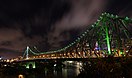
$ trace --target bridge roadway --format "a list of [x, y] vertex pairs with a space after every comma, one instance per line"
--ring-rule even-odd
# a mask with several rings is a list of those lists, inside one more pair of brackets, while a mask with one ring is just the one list
[[127, 57], [116, 57], [108, 56], [110, 57], [106, 57], [92, 58], [57, 58], [55, 59], [51, 58], [53, 59], [47, 58], [42, 58], [28, 59], [24, 59], [16, 61], [13, 62], [22, 62], [35, 61], [92, 61], [105, 60], [109, 59], [112, 60], [126, 59], [128, 58], [132, 59], [132, 57], [131, 56]]
[[66, 65], [71, 65], [71, 64], [76, 66], [76, 65], [80, 64], [79, 65], [81, 64], [82, 65], [89, 62], [94, 63], [98, 63], [99, 61], [112, 62], [110, 63], [117, 62], [122, 62], [124, 60], [132, 60], [132, 57], [113, 57], [109, 56], [111, 57], [105, 57], [101, 58], [103, 57], [97, 58], [64, 58], [50, 59], [46, 58], [48, 59], [43, 58], [31, 59], [26, 59], [15, 61], [13, 61], [12, 65], [13, 63], [19, 66], [23, 66], [27, 68], [28, 70], [31, 66], [31, 68], [36, 68], [40, 66], [40, 65], [44, 66], [44, 67], [48, 65], [53, 67], [57, 65], [62, 66], [60, 65], [68, 66]]

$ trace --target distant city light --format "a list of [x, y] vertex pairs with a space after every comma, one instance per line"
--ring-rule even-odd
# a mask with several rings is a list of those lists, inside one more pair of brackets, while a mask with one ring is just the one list
[[5, 64], [4, 66], [6, 67], [8, 65]]

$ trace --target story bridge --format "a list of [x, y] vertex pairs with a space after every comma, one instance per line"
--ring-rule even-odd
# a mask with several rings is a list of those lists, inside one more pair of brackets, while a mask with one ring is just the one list
[[75, 40], [68, 45], [62, 48], [57, 50], [44, 52], [40, 52], [36, 47], [29, 48], [28, 45], [22, 57], [20, 58], [11, 59], [10, 61], [22, 61], [26, 60], [27, 61], [39, 59], [67, 59], [71, 60], [75, 59], [77, 60], [81, 59], [94, 58], [101, 58], [110, 56], [117, 57], [131, 57], [132, 55], [132, 19], [127, 17], [119, 17], [119, 16], [107, 13], [102, 13], [102, 14], [95, 23], [94, 23], [90, 26], [87, 27], [86, 31], [85, 31]]
[[33, 48], [27, 47], [27, 48], [23, 56], [23, 59], [53, 59], [70, 58], [94, 58], [103, 57], [107, 57], [110, 55], [116, 57], [128, 56], [132, 56], [132, 31], [131, 33], [132, 27], [132, 19], [127, 17], [119, 17], [119, 16], [107, 13], [102, 13], [102, 14], [97, 21], [86, 29], [76, 40], [72, 42], [68, 45], [62, 48], [57, 50], [44, 52], [40, 52], [36, 47], [31, 47]]
[[35, 61], [38, 60], [75, 60], [77, 61], [86, 59], [90, 58], [91, 59], [101, 58], [108, 57], [110, 56], [119, 58], [122, 57], [131, 57], [132, 55], [132, 19], [127, 17], [119, 17], [119, 16], [107, 13], [102, 13], [102, 14], [95, 23], [94, 23], [90, 26], [87, 27], [86, 31], [85, 31], [75, 40], [68, 45], [62, 48], [57, 50], [44, 52], [40, 52], [36, 47], [31, 47], [31, 49], [28, 45], [22, 57], [13, 59], [7, 60], [6, 61], [14, 62], [15, 61], [22, 63], [25, 62], [24, 67], [25, 65], [28, 69], [30, 64], [32, 64], [35, 68]]

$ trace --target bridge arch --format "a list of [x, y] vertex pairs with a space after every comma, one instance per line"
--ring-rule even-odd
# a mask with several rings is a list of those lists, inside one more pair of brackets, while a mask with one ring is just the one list
[[35, 62], [28, 62], [27, 61], [26, 66], [27, 69], [36, 68], [36, 66]]

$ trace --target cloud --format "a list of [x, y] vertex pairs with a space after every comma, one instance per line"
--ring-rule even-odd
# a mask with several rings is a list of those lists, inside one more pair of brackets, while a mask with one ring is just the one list
[[[62, 17], [61, 20], [58, 20], [51, 29], [51, 30], [48, 35], [48, 40], [49, 44], [53, 45], [51, 46], [59, 47], [63, 47], [60, 45], [64, 43], [60, 43], [63, 42], [67, 41], [67, 42], [71, 40], [71, 35], [69, 31], [74, 30], [72, 31], [78, 30], [78, 32], [80, 31], [87, 26], [91, 24], [95, 21], [96, 21], [99, 15], [105, 10], [105, 6], [107, 3], [107, 1], [105, 0], [97, 0], [99, 1], [95, 0], [71, 0], [72, 7], [71, 8], [70, 12], [69, 12]], [[65, 34], [61, 34], [64, 32], [65, 30]], [[76, 34], [78, 33], [74, 33], [74, 35]]]
[[67, 15], [63, 16], [63, 17], [61, 21], [57, 21], [56, 24], [56, 32], [58, 28], [59, 29], [60, 29], [64, 30], [74, 28], [79, 26], [79, 28], [83, 26], [89, 25], [90, 24], [94, 22], [95, 20], [96, 22], [96, 20], [101, 13], [105, 10], [105, 6], [107, 2], [105, 1], [107, 0], [97, 0], [99, 1], [95, 0], [79, 0], [75, 1], [77, 0], [73, 0], [71, 1], [73, 6], [72, 6], [71, 10]]
[[0, 43], [0, 47], [3, 48], [11, 49], [21, 51], [25, 50], [23, 49], [27, 47], [25, 46], [30, 46], [35, 45], [40, 41], [41, 41], [44, 39], [40, 36], [34, 36], [31, 38], [24, 35], [20, 29], [15, 29], [4, 28], [0, 29], [0, 40], [1, 38]]
[[125, 0], [125, 5], [122, 6], [124, 0], [41, 0], [37, 1], [12, 1], [6, 2], [4, 1], [0, 1], [1, 10], [0, 11], [0, 48], [9, 49], [20, 52], [24, 51], [27, 45], [32, 47], [35, 46], [41, 51], [45, 51], [54, 50], [62, 47], [65, 46], [76, 38], [86, 27], [95, 22], [102, 12], [106, 11], [108, 12], [117, 14], [123, 16], [128, 16], [132, 17], [131, 6], [131, 2], [128, 2]]
[[3, 48], [16, 50], [23, 51], [26, 46], [31, 46], [31, 47], [35, 45], [39, 46], [45, 45], [43, 46], [44, 48], [48, 44], [46, 40], [47, 36], [47, 33], [49, 33], [49, 31], [52, 25], [53, 24], [58, 20], [66, 13], [70, 10], [70, 4], [68, 1], [64, 0], [56, 0], [58, 1], [52, 0], [41, 0], [39, 1], [19, 1], [10, 1], [8, 2], [4, 1], [0, 1], [1, 6], [0, 15], [0, 48]]
[[18, 51], [10, 49], [0, 48], [0, 57], [1, 55], [3, 59], [7, 59], [8, 57], [8, 59], [13, 58], [15, 58], [22, 55], [23, 54]]
[[132, 18], [132, 10], [130, 10], [132, 7], [131, 3], [128, 4], [128, 5], [123, 8], [125, 9], [122, 9], [119, 13], [119, 15], [124, 16], [124, 17], [127, 16], [131, 18]]

